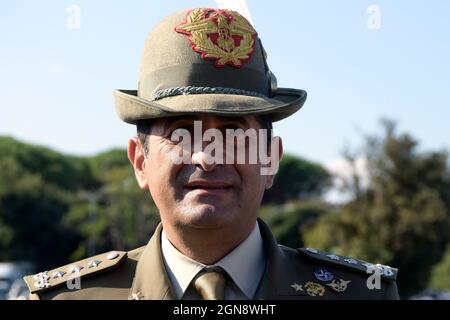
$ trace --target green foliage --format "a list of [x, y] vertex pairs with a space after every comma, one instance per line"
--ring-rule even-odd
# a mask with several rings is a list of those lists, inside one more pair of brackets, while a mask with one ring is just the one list
[[282, 204], [290, 200], [309, 199], [320, 196], [330, 185], [331, 181], [331, 176], [322, 166], [291, 155], [284, 155], [280, 162], [279, 169], [275, 177], [273, 187], [264, 193], [263, 203], [266, 204], [271, 203]]
[[368, 137], [365, 155], [368, 161], [370, 186], [352, 201], [343, 207], [339, 214], [329, 214], [321, 217], [315, 226], [305, 234], [305, 244], [328, 250], [394, 266], [400, 269], [398, 281], [401, 294], [406, 296], [426, 287], [433, 264], [439, 261], [449, 240], [450, 232], [450, 177], [447, 164], [448, 160], [446, 152], [418, 152], [417, 142], [407, 134], [401, 135], [396, 134], [394, 125], [386, 121], [384, 137]]
[[[61, 223], [62, 216], [69, 206], [70, 200], [70, 192], [56, 185], [56, 178], [50, 174], [52, 183], [47, 183], [41, 173], [31, 171], [33, 167], [27, 168], [15, 158], [13, 153], [6, 154], [2, 152], [0, 159], [0, 260], [28, 260], [35, 261], [38, 266], [61, 264], [75, 246], [78, 239], [76, 232]], [[56, 241], [59, 237], [65, 240], [64, 242]], [[55, 250], [60, 253], [55, 255]]]
[[108, 151], [100, 153], [94, 156], [89, 159], [90, 168], [91, 168], [94, 175], [98, 180], [104, 180], [104, 173], [115, 168], [121, 168], [125, 167], [130, 168], [130, 164], [126, 154], [126, 151], [122, 149], [113, 149]]
[[48, 149], [19, 142], [11, 138], [0, 137], [0, 260], [26, 260], [33, 261], [37, 268], [48, 268], [66, 263], [70, 259], [75, 259], [111, 249], [126, 249], [145, 244], [159, 220], [159, 215], [147, 192], [140, 190], [137, 186], [125, 150], [112, 150], [90, 158], [67, 156]]
[[42, 177], [43, 181], [49, 184], [55, 185], [67, 190], [74, 190], [89, 187], [94, 181], [90, 171], [88, 162], [84, 158], [63, 155], [44, 147], [35, 146], [19, 142], [13, 138], [5, 137], [0, 137], [0, 148], [2, 157], [8, 157], [18, 164], [22, 168], [29, 172], [37, 174]]
[[436, 289], [444, 291], [450, 291], [450, 247], [449, 245], [442, 260], [437, 264], [433, 268], [430, 283], [430, 288]]
[[159, 220], [159, 215], [156, 207], [151, 200], [149, 193], [138, 188], [131, 168], [129, 164], [127, 167], [116, 167], [103, 172], [103, 183], [101, 188], [93, 192], [78, 194], [77, 201], [73, 204], [64, 221], [76, 227], [87, 241], [87, 243], [81, 243], [79, 248], [73, 256], [74, 259], [113, 248], [117, 250], [125, 250], [144, 245], [149, 239]]
[[304, 247], [302, 229], [307, 229], [321, 216], [330, 210], [329, 206], [323, 203], [315, 201], [304, 202], [296, 201], [280, 205], [266, 205], [261, 208], [259, 215], [270, 227], [279, 244], [294, 248]]

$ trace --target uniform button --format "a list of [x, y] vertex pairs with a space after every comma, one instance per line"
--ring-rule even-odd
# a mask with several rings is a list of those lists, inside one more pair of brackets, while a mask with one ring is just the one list
[[107, 259], [110, 260], [116, 259], [119, 255], [117, 252], [112, 252], [107, 255]]

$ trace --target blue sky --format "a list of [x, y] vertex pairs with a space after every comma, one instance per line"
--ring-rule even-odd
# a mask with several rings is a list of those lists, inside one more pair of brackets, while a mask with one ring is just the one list
[[[388, 117], [400, 122], [399, 128], [412, 133], [426, 150], [450, 147], [450, 1], [366, 1], [362, 0], [330, 1], [268, 1], [246, 0], [257, 30], [269, 55], [269, 65], [278, 78], [279, 86], [301, 88], [308, 91], [309, 97], [303, 109], [292, 117], [277, 124], [276, 128], [283, 137], [285, 150], [324, 163], [338, 158], [345, 146], [358, 146], [361, 141], [361, 132], [377, 132], [380, 117]], [[215, 1], [120, 1], [116, 0], [32, 1], [17, 0], [4, 3], [0, 12], [0, 135], [11, 135], [17, 138], [51, 147], [64, 152], [87, 155], [115, 147], [125, 147], [128, 137], [134, 134], [134, 127], [120, 122], [115, 114], [111, 92], [116, 88], [136, 89], [140, 56], [147, 33], [158, 21], [175, 10], [198, 6], [215, 6]], [[81, 10], [81, 30], [71, 30], [66, 27], [68, 16], [65, 9], [76, 4]], [[366, 24], [369, 15], [366, 11], [370, 5], [377, 5], [381, 13], [381, 29], [369, 30]]]

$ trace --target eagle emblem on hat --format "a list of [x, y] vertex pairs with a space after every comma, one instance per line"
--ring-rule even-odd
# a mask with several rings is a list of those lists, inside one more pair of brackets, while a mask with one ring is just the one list
[[233, 11], [224, 9], [220, 10], [205, 8], [198, 8], [187, 12], [186, 21], [175, 27], [175, 31], [187, 35], [189, 40], [192, 44], [192, 49], [200, 54], [204, 60], [215, 60], [215, 67], [224, 67], [228, 65], [238, 68], [241, 68], [243, 64], [249, 60], [254, 50], [257, 33], [251, 24], [242, 16], [238, 13]]

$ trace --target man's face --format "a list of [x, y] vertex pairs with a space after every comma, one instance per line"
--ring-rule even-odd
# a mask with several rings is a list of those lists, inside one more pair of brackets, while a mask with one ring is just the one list
[[[179, 117], [158, 119], [152, 122], [152, 126], [148, 141], [148, 154], [144, 150], [136, 138], [129, 141], [129, 157], [134, 166], [139, 185], [143, 188], [148, 188], [160, 212], [162, 221], [178, 227], [187, 226], [195, 228], [217, 228], [238, 226], [242, 223], [248, 224], [255, 220], [258, 212], [264, 191], [272, 185], [273, 176], [261, 175], [261, 163], [250, 163], [248, 157], [244, 164], [237, 164], [235, 155], [233, 163], [224, 160], [221, 165], [211, 161], [209, 153], [203, 152], [210, 142], [201, 142], [203, 151], [194, 148], [194, 121], [201, 121], [203, 133], [209, 129], [217, 129], [223, 133], [224, 157], [226, 159], [226, 129], [241, 129], [246, 130], [253, 127], [257, 131], [262, 127], [255, 116], [234, 117], [196, 116], [194, 117]], [[176, 129], [184, 129], [192, 135], [192, 140], [188, 140], [189, 148], [177, 141], [173, 141], [172, 135]], [[187, 161], [174, 163], [174, 155], [179, 154], [188, 150]], [[251, 144], [246, 143], [243, 147], [247, 153]], [[237, 155], [237, 148], [233, 149]]]

